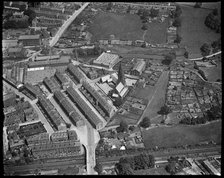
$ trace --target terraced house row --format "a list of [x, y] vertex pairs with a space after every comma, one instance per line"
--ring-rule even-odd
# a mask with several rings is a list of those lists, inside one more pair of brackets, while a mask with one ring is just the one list
[[83, 81], [87, 78], [85, 76], [79, 68], [79, 67], [72, 64], [69, 64], [67, 70], [77, 82], [82, 83], [82, 81]]
[[112, 102], [111, 104], [96, 91], [87, 81], [83, 81], [83, 82], [82, 86], [87, 90], [94, 99], [97, 105], [105, 112], [108, 117], [112, 117], [112, 116], [115, 112], [114, 108], [113, 107]]
[[78, 127], [83, 126], [85, 125], [84, 118], [84, 116], [74, 108], [71, 104], [66, 98], [61, 91], [55, 91], [54, 93], [54, 97], [58, 103], [67, 115], [73, 124]]
[[49, 90], [52, 94], [53, 93], [58, 90], [60, 90], [60, 86], [57, 82], [55, 78], [53, 76], [49, 78], [45, 77], [47, 78], [44, 78], [43, 82]]
[[80, 109], [82, 113], [87, 119], [90, 123], [95, 129], [99, 129], [103, 127], [103, 121], [100, 120], [96, 114], [88, 105], [81, 97], [79, 93], [74, 89], [72, 87], [68, 87], [67, 90], [66, 90], [72, 101], [76, 103], [79, 109]]
[[54, 127], [58, 130], [64, 130], [66, 129], [66, 125], [65, 122], [60, 115], [57, 110], [55, 110], [54, 106], [52, 104], [49, 100], [42, 96], [39, 96], [38, 98], [38, 102], [41, 107], [46, 114], [49, 118]]

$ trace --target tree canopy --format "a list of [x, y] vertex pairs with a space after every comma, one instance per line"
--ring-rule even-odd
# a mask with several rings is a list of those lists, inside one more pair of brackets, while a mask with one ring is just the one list
[[128, 130], [128, 125], [126, 121], [123, 120], [120, 122], [120, 126], [116, 128], [118, 129], [116, 129], [118, 133], [123, 132], [129, 131]]
[[204, 43], [201, 47], [200, 50], [203, 57], [204, 57], [210, 54], [211, 50], [211, 48], [209, 44], [208, 43]]
[[180, 18], [176, 18], [173, 23], [172, 25], [175, 27], [180, 27], [181, 25], [181, 19]]
[[160, 111], [158, 111], [158, 114], [162, 115], [166, 115], [172, 112], [170, 108], [166, 105], [165, 105], [161, 107]]
[[141, 121], [139, 125], [141, 126], [139, 127], [148, 128], [151, 124], [150, 119], [148, 117], [144, 117], [142, 121]]

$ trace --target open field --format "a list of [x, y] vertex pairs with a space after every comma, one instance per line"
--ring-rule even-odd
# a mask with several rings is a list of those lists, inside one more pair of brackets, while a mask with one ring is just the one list
[[181, 31], [180, 33], [182, 37], [181, 45], [186, 46], [188, 51], [189, 51], [189, 58], [201, 57], [200, 48], [204, 43], [209, 43], [209, 44], [214, 41], [221, 37], [221, 33], [216, 33], [204, 25], [204, 21], [206, 17], [212, 10], [203, 8], [195, 8], [188, 6], [181, 6], [182, 10], [182, 16], [181, 14], [182, 24]]
[[145, 36], [145, 41], [146, 41], [151, 44], [159, 44], [166, 43], [167, 34], [168, 20], [169, 19], [165, 19], [164, 22], [160, 23], [158, 21], [154, 22], [148, 24], [148, 28], [147, 32]]
[[[155, 86], [156, 87], [152, 87], [155, 92], [153, 92], [153, 96], [149, 98], [148, 98], [150, 103], [146, 109], [142, 117], [149, 116], [150, 120], [151, 118], [151, 123], [156, 124], [156, 123], [160, 123], [162, 119], [162, 117], [157, 115], [157, 113], [164, 104], [165, 102], [165, 96], [168, 80], [169, 74], [168, 76], [168, 71], [164, 71], [166, 72], [163, 72]], [[146, 94], [145, 96], [147, 96]], [[149, 96], [149, 93], [148, 94]]]
[[134, 171], [135, 175], [171, 175], [164, 169], [166, 168], [162, 167], [160, 168], [152, 168], [144, 170], [136, 170]]
[[221, 121], [217, 121], [219, 122], [214, 122], [209, 124], [203, 125], [189, 126], [185, 126], [181, 125], [170, 127], [163, 127], [153, 128], [148, 130], [144, 130], [142, 133], [143, 138], [144, 142], [146, 148], [152, 148], [156, 146], [163, 147], [172, 147], [182, 145], [192, 145], [205, 141], [209, 141], [213, 140], [217, 143], [221, 143]]
[[107, 13], [103, 12], [98, 14], [94, 17], [93, 23], [90, 26], [90, 27], [88, 31], [93, 35], [92, 39], [93, 41], [101, 39], [109, 39], [110, 35], [115, 35], [115, 38], [119, 38], [125, 40], [138, 40], [142, 39], [143, 31], [141, 28], [142, 27], [142, 23], [140, 19], [137, 15], [128, 14], [124, 15], [118, 15], [114, 13]]

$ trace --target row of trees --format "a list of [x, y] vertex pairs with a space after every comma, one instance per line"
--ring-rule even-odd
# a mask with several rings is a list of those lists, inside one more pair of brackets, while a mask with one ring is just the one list
[[168, 164], [165, 168], [167, 172], [168, 172], [172, 175], [176, 174], [178, 172], [183, 171], [181, 170], [185, 167], [188, 167], [189, 165], [189, 164], [185, 158], [184, 157], [181, 159], [179, 159], [178, 155], [177, 157], [173, 157], [171, 156], [168, 160]]
[[215, 9], [209, 14], [208, 15], [205, 20], [204, 23], [207, 27], [215, 31], [217, 32], [215, 33], [221, 33], [221, 21], [219, 16], [218, 15], [218, 10], [217, 8]]
[[134, 174], [134, 170], [139, 170], [146, 169], [154, 167], [155, 163], [155, 160], [153, 155], [149, 155], [145, 153], [140, 153], [142, 154], [131, 157], [120, 158], [119, 163], [116, 163], [115, 168], [119, 176], [120, 175], [132, 175]]
[[190, 125], [203, 124], [207, 122], [207, 121], [211, 121], [215, 120], [220, 119], [222, 115], [222, 111], [220, 107], [218, 106], [213, 106], [208, 110], [206, 111], [206, 115], [204, 117], [190, 118], [188, 117], [183, 119], [178, 123], [183, 124]]
[[201, 76], [203, 79], [207, 81], [207, 79], [205, 75], [204, 71], [203, 71], [199, 69], [198, 72]]

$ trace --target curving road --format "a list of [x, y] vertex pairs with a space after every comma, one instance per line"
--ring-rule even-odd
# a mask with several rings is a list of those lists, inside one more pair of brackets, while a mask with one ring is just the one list
[[50, 42], [50, 47], [54, 46], [57, 42], [64, 32], [68, 27], [75, 19], [89, 4], [89, 2], [88, 2], [84, 4], [81, 8], [74, 12], [74, 13], [70, 18], [65, 21], [65, 22], [60, 28], [56, 34], [52, 39]]
[[[207, 56], [204, 56], [207, 58], [213, 57], [213, 56], [221, 54], [221, 51], [220, 51], [218, 52], [217, 52]], [[201, 57], [199, 58], [187, 59], [193, 61], [202, 60], [204, 57]]]

